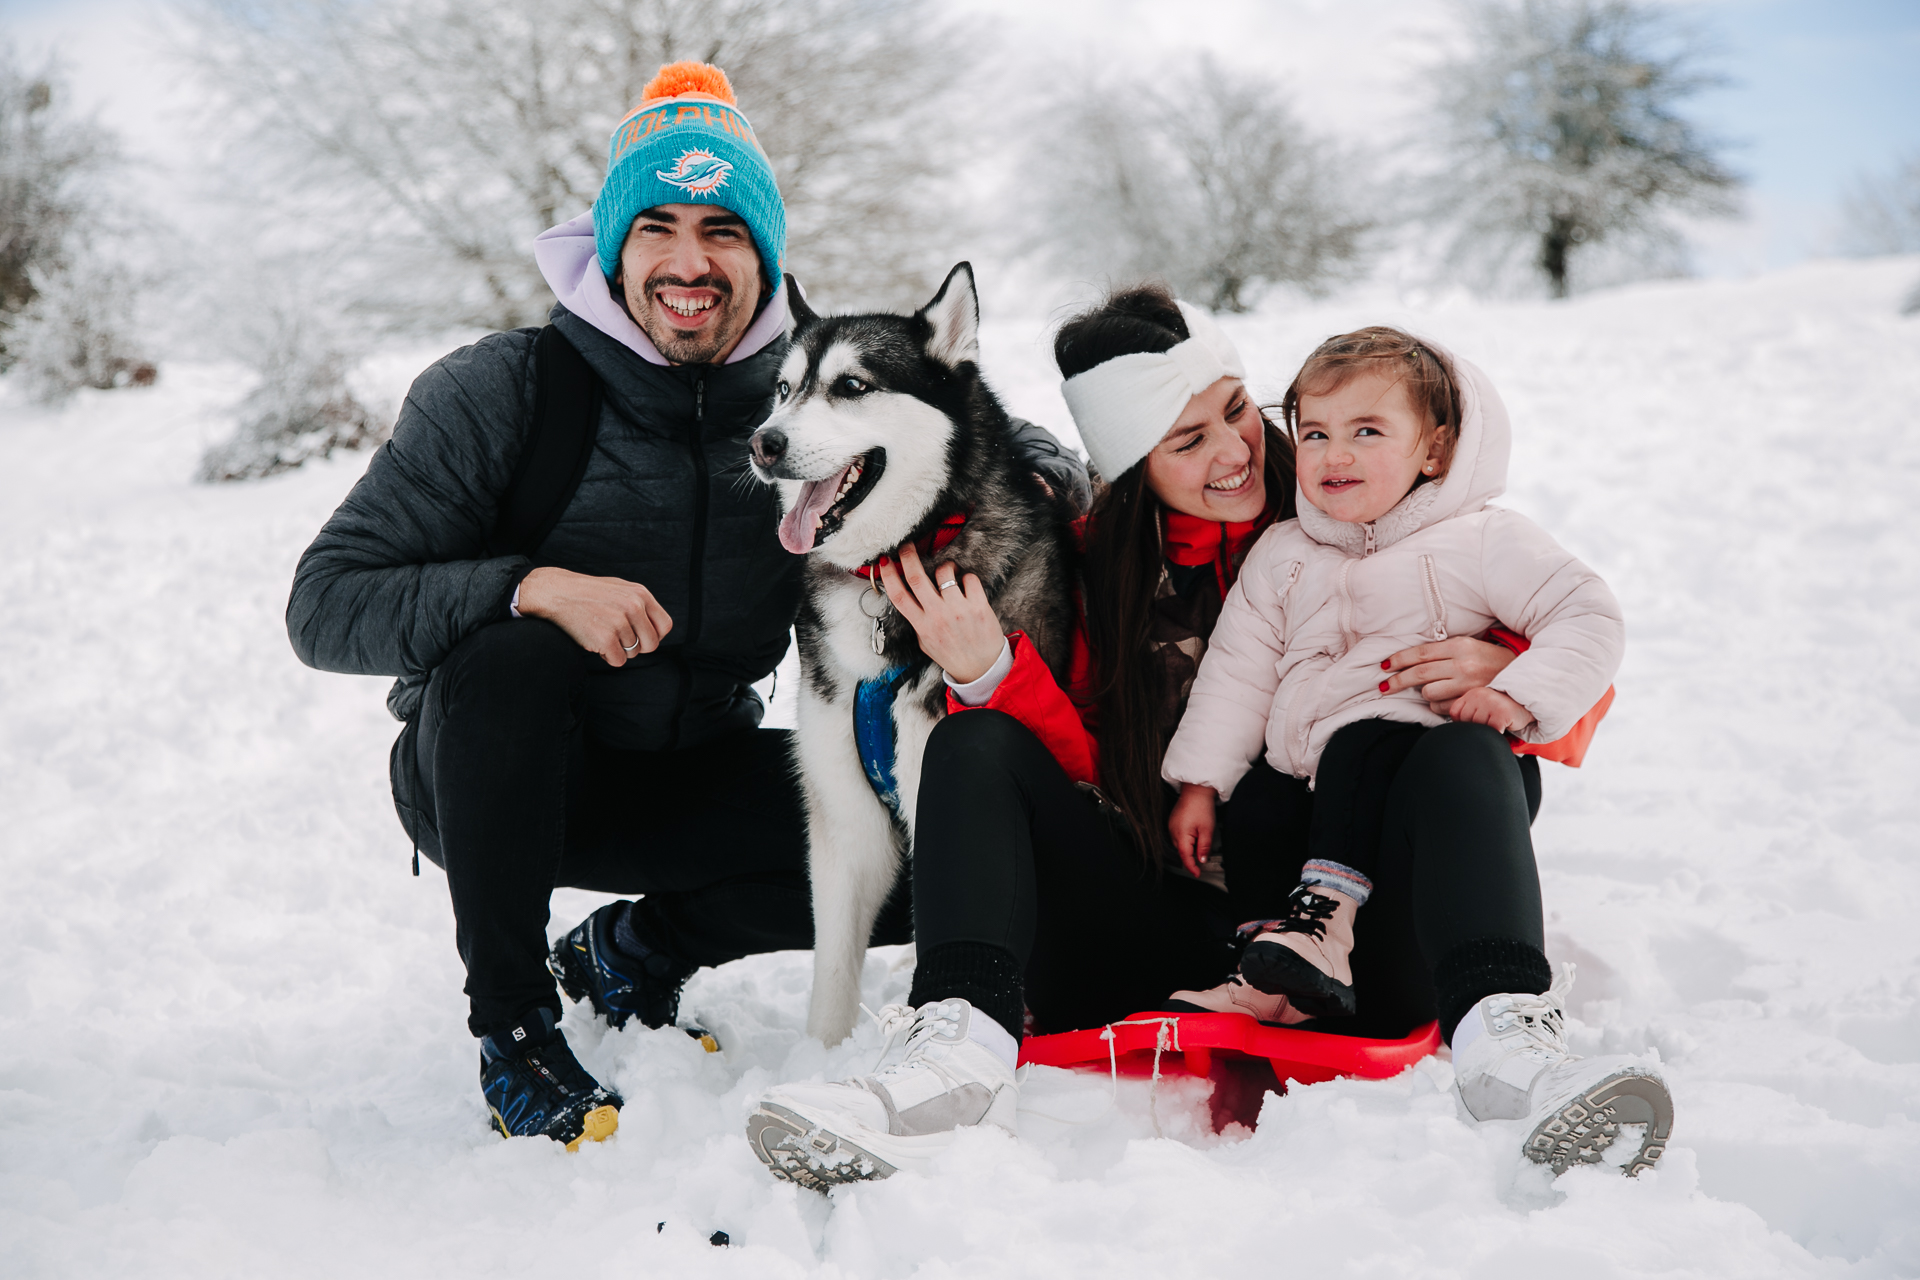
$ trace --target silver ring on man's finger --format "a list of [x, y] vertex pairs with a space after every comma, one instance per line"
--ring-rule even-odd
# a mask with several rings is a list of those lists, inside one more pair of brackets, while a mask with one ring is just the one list
[[957, 580], [949, 580], [940, 584], [938, 589], [941, 591], [959, 586]]
[[631, 645], [622, 645], [623, 650], [629, 654], [634, 653], [640, 646], [641, 641], [637, 638], [635, 642]]

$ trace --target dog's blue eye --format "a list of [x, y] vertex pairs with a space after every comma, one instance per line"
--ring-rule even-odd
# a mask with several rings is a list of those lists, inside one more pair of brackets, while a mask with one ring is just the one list
[[777, 396], [780, 401], [784, 401], [790, 395], [790, 386], [787, 381], [783, 380], [777, 383]]
[[837, 390], [842, 394], [850, 396], [857, 396], [865, 393], [871, 388], [864, 381], [852, 376], [845, 376], [837, 381]]

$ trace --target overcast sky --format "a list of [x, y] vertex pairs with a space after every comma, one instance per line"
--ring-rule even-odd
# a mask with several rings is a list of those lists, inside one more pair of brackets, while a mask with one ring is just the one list
[[[1899, 154], [1920, 151], [1920, 3], [1915, 0], [1690, 0], [1675, 7], [1724, 50], [1717, 63], [1733, 82], [1696, 100], [1694, 118], [1734, 144], [1726, 157], [1751, 183], [1745, 222], [1695, 230], [1696, 266], [1709, 274], [1732, 274], [1791, 263], [1828, 246], [1840, 195], [1856, 173], [1887, 168]], [[1100, 61], [1149, 68], [1181, 52], [1207, 48], [1230, 63], [1269, 69], [1287, 84], [1303, 117], [1323, 129], [1361, 140], [1380, 139], [1410, 117], [1420, 97], [1420, 69], [1453, 29], [1453, 9], [1435, 0], [1204, 0], [1204, 4], [1138, 0], [962, 0], [1015, 56], [1068, 66]], [[153, 182], [167, 184], [203, 153], [181, 113], [188, 96], [161, 52], [162, 8], [152, 0], [0, 0], [0, 32], [30, 56], [55, 48], [68, 63], [81, 101], [129, 138], [136, 153], [153, 161]]]

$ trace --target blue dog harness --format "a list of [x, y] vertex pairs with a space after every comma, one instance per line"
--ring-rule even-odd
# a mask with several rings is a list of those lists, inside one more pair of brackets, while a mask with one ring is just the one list
[[904, 821], [895, 772], [897, 741], [893, 710], [899, 689], [910, 673], [907, 666], [892, 666], [877, 677], [861, 681], [856, 687], [853, 706], [855, 744], [867, 779], [877, 796], [898, 820]]

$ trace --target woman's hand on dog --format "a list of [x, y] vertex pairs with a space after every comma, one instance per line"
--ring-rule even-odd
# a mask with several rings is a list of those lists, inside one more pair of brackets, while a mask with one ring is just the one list
[[1518, 656], [1504, 646], [1460, 635], [1446, 640], [1419, 645], [1395, 653], [1382, 664], [1390, 674], [1381, 682], [1380, 692], [1389, 693], [1416, 687], [1436, 714], [1450, 717], [1455, 701], [1471, 690], [1484, 687]]
[[1181, 794], [1169, 816], [1168, 827], [1175, 847], [1188, 872], [1197, 877], [1210, 854], [1215, 829], [1217, 793], [1211, 786], [1184, 783]]
[[543, 618], [561, 627], [581, 647], [599, 655], [614, 667], [622, 667], [631, 657], [654, 651], [672, 628], [672, 620], [646, 587], [620, 579], [585, 575], [545, 565], [530, 572], [520, 583], [518, 609], [522, 616]]
[[[968, 684], [986, 674], [1000, 656], [1007, 640], [977, 574], [960, 575], [953, 563], [939, 563], [929, 577], [914, 546], [906, 544], [892, 557], [881, 557], [877, 567], [883, 587], [897, 612], [913, 627], [923, 651], [956, 683]], [[941, 584], [952, 584], [942, 591]]]

